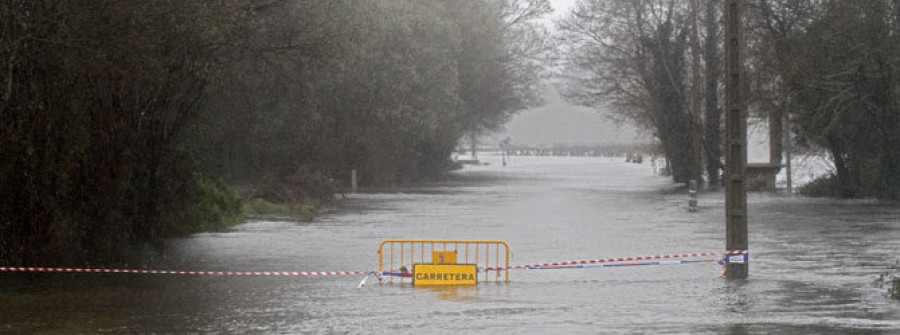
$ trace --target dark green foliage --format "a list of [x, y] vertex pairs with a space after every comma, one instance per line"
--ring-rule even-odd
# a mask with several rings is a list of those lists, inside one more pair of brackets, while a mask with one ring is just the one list
[[[813, 193], [847, 197], [874, 197], [896, 200], [900, 194], [900, 180], [897, 175], [900, 150], [898, 135], [900, 128], [900, 84], [897, 75], [900, 64], [900, 23], [900, 2], [889, 0], [857, 1], [757, 0], [750, 5], [751, 61], [756, 69], [755, 78], [756, 103], [762, 115], [770, 117], [770, 127], [779, 128], [785, 113], [790, 122], [795, 141], [802, 147], [827, 150], [835, 166], [834, 176], [828, 177], [829, 183], [818, 182], [810, 187], [819, 191]], [[780, 146], [774, 146], [773, 159], [780, 159]], [[772, 141], [780, 140], [773, 132]]]
[[182, 189], [177, 191], [178, 197], [171, 206], [171, 211], [163, 216], [163, 222], [167, 227], [165, 234], [169, 236], [174, 235], [180, 235], [205, 231], [217, 231], [224, 230], [241, 222], [241, 204], [237, 194], [232, 188], [219, 178], [213, 178], [200, 174], [196, 174], [188, 179]]
[[312, 205], [323, 205], [331, 202], [336, 192], [340, 191], [338, 184], [320, 171], [311, 168], [307, 166], [301, 166], [293, 173], [279, 178], [269, 175], [261, 178], [251, 194], [247, 198], [251, 199], [258, 198], [274, 203], [289, 206]]
[[[0, 263], [11, 265], [39, 262], [48, 264], [111, 256], [123, 245], [204, 230], [217, 230], [237, 223], [241, 206], [227, 183], [257, 186], [252, 195], [306, 212], [311, 206], [327, 204], [348, 183], [351, 170], [357, 169], [362, 185], [391, 184], [437, 175], [453, 167], [448, 158], [458, 139], [470, 129], [494, 129], [533, 96], [535, 74], [516, 60], [529, 59], [537, 52], [511, 42], [529, 40], [513, 33], [548, 11], [546, 0], [487, 0], [466, 2], [464, 7], [481, 16], [473, 22], [456, 11], [456, 5], [437, 0], [350, 1], [160, 0], [11, 0], [0, 2], [0, 149], [0, 190]], [[475, 86], [497, 89], [481, 97], [477, 116], [464, 106], [463, 89]], [[470, 29], [470, 38], [491, 42], [489, 50], [471, 49], [460, 36]], [[259, 200], [250, 200], [242, 206], [247, 211], [273, 210]], [[489, 77], [476, 80], [459, 72], [468, 65]]]
[[900, 300], [900, 277], [891, 277], [890, 284], [890, 286], [887, 291], [885, 295], [888, 298], [894, 300]]
[[227, 1], [215, 8], [198, 1], [145, 1], [136, 7], [132, 1], [12, 1], [0, 2], [0, 45], [2, 101], [0, 105], [0, 147], [4, 158], [0, 164], [0, 185], [4, 194], [0, 206], [0, 258], [7, 264], [19, 264], [24, 261], [73, 261], [84, 257], [110, 255], [123, 244], [159, 237], [168, 231], [165, 219], [181, 209], [191, 212], [192, 208], [171, 206], [182, 199], [202, 199], [209, 192], [178, 193], [190, 189], [204, 190], [203, 182], [192, 181], [196, 174], [184, 172], [189, 156], [177, 153], [182, 127], [195, 118], [205, 83], [210, 80], [214, 54], [207, 46], [227, 40], [231, 18], [239, 15]]
[[281, 205], [275, 204], [259, 198], [253, 198], [243, 202], [241, 206], [241, 212], [245, 214], [254, 215], [267, 215], [276, 214], [280, 215], [303, 214], [311, 214], [315, 212], [315, 207], [306, 205], [293, 206]]
[[[357, 170], [360, 185], [389, 185], [436, 176], [451, 167], [449, 157], [461, 135], [499, 127], [509, 116], [533, 102], [536, 74], [524, 61], [545, 50], [526, 44], [540, 34], [519, 34], [548, 9], [544, 0], [494, 0], [459, 2], [394, 0], [361, 3], [356, 1], [305, 2], [273, 7], [257, 16], [259, 28], [250, 32], [248, 39], [257, 52], [241, 54], [228, 70], [229, 77], [212, 90], [205, 128], [195, 133], [204, 135], [199, 151], [207, 155], [204, 161], [230, 179], [257, 183], [264, 178], [277, 183], [290, 179], [299, 166], [306, 166], [348, 188], [351, 170]], [[507, 26], [511, 16], [521, 18]], [[309, 22], [314, 29], [295, 22]]]
[[800, 143], [825, 148], [830, 151], [835, 166], [838, 195], [849, 197], [876, 197], [895, 200], [900, 194], [900, 180], [897, 176], [900, 152], [900, 97], [897, 93], [900, 85], [896, 75], [900, 66], [900, 41], [897, 28], [897, 4], [887, 1], [852, 2], [848, 1], [826, 1], [815, 11], [804, 30], [791, 35], [790, 42], [799, 46], [792, 59], [792, 71], [786, 74], [787, 84], [797, 107], [792, 113]]
[[836, 177], [833, 175], [827, 175], [818, 178], [810, 182], [805, 184], [799, 188], [799, 194], [812, 197], [835, 197], [840, 195], [839, 188], [839, 184]]

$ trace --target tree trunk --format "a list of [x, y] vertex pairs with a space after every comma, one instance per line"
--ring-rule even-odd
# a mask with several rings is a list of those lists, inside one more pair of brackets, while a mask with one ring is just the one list
[[783, 148], [784, 116], [787, 99], [787, 93], [785, 92], [782, 96], [782, 106], [775, 108], [771, 110], [768, 117], [769, 135], [769, 145], [770, 153], [769, 162], [773, 164], [780, 164], [783, 157]]
[[691, 14], [691, 27], [690, 42], [692, 58], [691, 85], [691, 109], [689, 113], [690, 119], [692, 154], [692, 174], [691, 179], [696, 180], [699, 186], [702, 182], [701, 141], [701, 126], [700, 79], [700, 47], [697, 23], [698, 0], [690, 0]]
[[703, 146], [705, 150], [708, 185], [718, 185], [721, 166], [721, 111], [718, 100], [718, 87], [721, 71], [721, 64], [718, 46], [718, 26], [716, 6], [718, 2], [715, 0], [711, 0], [706, 3], [706, 10], [704, 16], [704, 23], [706, 34], [703, 56], [706, 66], [705, 70], [706, 92], [705, 98], [704, 139]]
[[854, 184], [850, 169], [839, 144], [833, 140], [830, 141], [832, 154], [836, 172], [836, 176], [838, 183], [838, 188], [839, 196], [846, 197], [852, 197], [856, 194], [857, 186]]

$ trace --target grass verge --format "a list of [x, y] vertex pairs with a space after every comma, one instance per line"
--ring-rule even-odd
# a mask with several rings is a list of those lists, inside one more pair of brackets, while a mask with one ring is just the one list
[[258, 198], [253, 198], [242, 202], [240, 209], [241, 209], [241, 213], [249, 215], [291, 215], [295, 214], [304, 215], [310, 215], [316, 213], [316, 208], [311, 205], [304, 205], [290, 206], [277, 204]]

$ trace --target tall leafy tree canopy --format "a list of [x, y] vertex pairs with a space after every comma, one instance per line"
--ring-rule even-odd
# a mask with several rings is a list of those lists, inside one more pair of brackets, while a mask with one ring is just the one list
[[340, 182], [356, 169], [363, 185], [392, 184], [437, 175], [451, 168], [450, 153], [464, 134], [497, 128], [515, 112], [534, 104], [542, 54], [547, 51], [539, 18], [551, 10], [546, 0], [388, 0], [384, 1], [206, 0], [11, 0], [0, 2], [0, 147], [4, 160], [0, 161], [0, 257], [6, 265], [36, 260], [74, 261], [88, 257], [113, 257], [120, 246], [215, 226], [237, 218], [239, 202], [228, 184], [236, 185], [255, 196], [290, 205], [330, 201]]

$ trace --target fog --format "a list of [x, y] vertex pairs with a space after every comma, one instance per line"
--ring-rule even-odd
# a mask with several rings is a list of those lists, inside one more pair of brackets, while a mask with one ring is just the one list
[[[641, 137], [636, 128], [629, 124], [612, 122], [609, 117], [606, 110], [594, 109], [569, 103], [562, 98], [553, 84], [549, 84], [543, 95], [546, 105], [529, 109], [516, 114], [501, 133], [499, 137], [509, 137], [513, 143], [525, 145], [532, 144], [625, 144], [637, 142], [649, 142], [645, 137]], [[576, 0], [550, 0], [554, 12], [543, 20], [550, 29], [555, 29], [554, 21], [568, 12], [575, 4]]]
[[[235, 0], [199, 1], [69, 0], [0, 0], [0, 197], [0, 333], [183, 333], [188, 332], [389, 333], [896, 333], [900, 330], [900, 106], [900, 0], [377, 0], [373, 1]], [[422, 289], [422, 264], [446, 267], [435, 276], [470, 278], [476, 270], [484, 279], [447, 290]], [[410, 240], [376, 253], [379, 241]], [[709, 258], [676, 261], [680, 254]], [[399, 284], [364, 286], [366, 280]], [[501, 243], [510, 256], [500, 264]], [[502, 271], [515, 279], [501, 283]]]
[[564, 101], [555, 89], [551, 88], [545, 92], [544, 97], [546, 104], [539, 107], [526, 110], [514, 116], [512, 120], [508, 123], [502, 137], [508, 136], [515, 144], [624, 144], [649, 141], [640, 136], [636, 128], [626, 123], [615, 123], [608, 118], [604, 111], [570, 104]]

